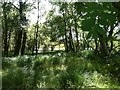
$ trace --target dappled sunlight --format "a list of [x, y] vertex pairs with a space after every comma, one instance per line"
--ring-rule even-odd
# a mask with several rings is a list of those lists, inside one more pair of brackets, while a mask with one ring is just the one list
[[44, 88], [51, 89], [59, 89], [57, 88], [64, 89], [72, 88], [83, 89], [88, 89], [95, 88], [93, 89], [106, 88], [104, 89], [111, 88], [120, 88], [120, 41], [119, 37], [120, 33], [120, 2], [106, 2], [108, 3], [100, 2], [90, 2], [92, 3], [84, 2], [52, 2], [49, 0], [38, 0], [37, 1], [24, 0], [24, 2], [21, 0], [19, 2], [15, 1], [11, 2], [4, 2], [0, 3], [2, 11], [0, 17], [1, 15], [1, 20], [0, 25], [2, 25], [1, 29], [2, 31], [2, 70], [0, 70], [0, 77], [2, 77], [2, 82], [3, 86], [2, 90], [35, 90]]
[[106, 77], [99, 73], [97, 73], [97, 71], [92, 72], [94, 73], [88, 72], [84, 73], [85, 82], [84, 83], [86, 87], [90, 87], [99, 88], [111, 88], [110, 83], [110, 82], [109, 78]]

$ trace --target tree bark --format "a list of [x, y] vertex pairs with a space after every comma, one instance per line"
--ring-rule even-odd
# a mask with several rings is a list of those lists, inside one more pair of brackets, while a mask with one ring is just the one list
[[24, 31], [23, 34], [23, 38], [21, 51], [21, 55], [24, 55], [25, 51], [26, 40], [27, 38], [26, 31]]
[[110, 45], [110, 50], [109, 51], [111, 52], [113, 48], [113, 41], [110, 39], [112, 39], [113, 29], [114, 29], [111, 25], [110, 29], [108, 37], [109, 37], [111, 46]]
[[21, 44], [22, 36], [23, 32], [22, 31], [22, 26], [21, 28], [23, 17], [22, 19], [23, 14], [22, 16], [23, 12], [23, 2], [19, 2], [20, 6], [19, 10], [20, 18], [20, 26], [19, 30], [18, 30], [16, 35], [18, 36], [15, 36], [15, 41], [16, 39], [15, 43], [15, 47], [14, 56], [16, 56], [20, 54]]
[[107, 56], [108, 54], [108, 49], [106, 43], [103, 38], [103, 36], [100, 36], [99, 40], [100, 44], [100, 50], [101, 56]]
[[78, 33], [77, 26], [77, 22], [76, 18], [74, 19], [75, 25], [75, 30], [77, 43], [76, 47], [76, 51], [79, 51], [79, 46]]
[[70, 51], [74, 51], [74, 45], [73, 41], [72, 34], [71, 26], [69, 26], [70, 31], [69, 32], [69, 47]]
[[35, 44], [36, 48], [36, 56], [38, 53], [38, 33], [39, 29], [38, 31], [39, 27], [39, 24], [38, 26], [39, 22], [39, 0], [38, 3], [38, 13], [37, 17], [36, 30], [36, 40], [35, 38], [36, 42]]
[[34, 34], [34, 38], [32, 46], [32, 55], [34, 55], [35, 43], [35, 31]]
[[95, 41], [95, 54], [98, 55], [99, 54], [98, 47], [98, 43], [96, 38]]
[[3, 41], [4, 43], [3, 42], [4, 50], [3, 55], [6, 56], [8, 56], [8, 27], [7, 18], [6, 5], [7, 5], [6, 1], [3, 5], [3, 16], [4, 20], [3, 31], [4, 29], [3, 34]]
[[69, 50], [68, 49], [68, 45], [67, 34], [66, 23], [65, 14], [63, 13], [64, 24], [65, 30], [65, 34], [64, 32], [65, 38], [65, 42], [64, 40], [65, 47], [65, 51], [68, 52]]

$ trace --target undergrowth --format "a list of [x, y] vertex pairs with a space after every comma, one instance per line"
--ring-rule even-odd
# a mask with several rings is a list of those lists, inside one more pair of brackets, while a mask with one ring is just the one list
[[[120, 88], [120, 66], [119, 55], [116, 55], [116, 57], [112, 57], [103, 59], [99, 58], [95, 58], [91, 55], [94, 53], [90, 52], [84, 52], [82, 53], [74, 54], [62, 54], [60, 53], [56, 55], [44, 55], [32, 56], [28, 56], [26, 55], [12, 58], [3, 58], [2, 62], [3, 66], [2, 75], [3, 86], [3, 90], [33, 90], [33, 88], [92, 88]], [[105, 63], [102, 61], [106, 61]]]

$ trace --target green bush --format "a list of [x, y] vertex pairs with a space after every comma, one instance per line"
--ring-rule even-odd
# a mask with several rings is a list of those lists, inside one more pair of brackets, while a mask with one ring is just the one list
[[85, 50], [81, 52], [81, 56], [88, 59], [93, 59], [98, 56], [95, 55], [95, 52], [90, 50]]
[[14, 62], [10, 59], [9, 58], [7, 59], [3, 58], [2, 61], [2, 69], [4, 70], [10, 68], [12, 68], [14, 66]]
[[23, 56], [21, 58], [20, 56], [16, 62], [17, 66], [20, 67], [24, 67], [28, 68], [32, 67], [32, 61], [31, 57]]
[[31, 77], [31, 76], [24, 73], [23, 69], [19, 68], [15, 69], [9, 69], [7, 73], [8, 74], [3, 75], [2, 80], [2, 87], [3, 89], [1, 90], [30, 90], [27, 88], [31, 88], [31, 79], [30, 81]]
[[57, 66], [61, 64], [61, 58], [59, 57], [54, 57], [53, 59], [52, 57], [52, 61], [51, 59], [53, 66]]
[[62, 88], [80, 88], [81, 87], [84, 80], [82, 75], [79, 73], [80, 74], [76, 73], [74, 73], [70, 72], [72, 73], [65, 72], [61, 74], [59, 78], [60, 86]]

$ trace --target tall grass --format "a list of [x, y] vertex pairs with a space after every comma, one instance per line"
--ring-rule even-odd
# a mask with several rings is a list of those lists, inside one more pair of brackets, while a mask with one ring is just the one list
[[[84, 58], [82, 52], [81, 55], [69, 54], [62, 54], [56, 55], [50, 56], [52, 55], [46, 56], [48, 55], [30, 56], [24, 56], [13, 58], [3, 58], [2, 63], [3, 61], [3, 77], [2, 75], [3, 83], [3, 90], [31, 90], [39, 88], [83, 88], [87, 87], [102, 88], [120, 88], [119, 78], [119, 72], [118, 72], [120, 69], [119, 64], [120, 62], [118, 57], [114, 58], [107, 58], [107, 62], [103, 64], [103, 60], [97, 59], [90, 56], [92, 56], [92, 52], [87, 52], [89, 53], [84, 52], [84, 56], [85, 54]], [[118, 76], [114, 76], [117, 74]]]

